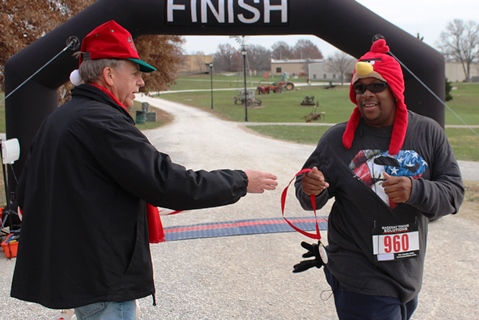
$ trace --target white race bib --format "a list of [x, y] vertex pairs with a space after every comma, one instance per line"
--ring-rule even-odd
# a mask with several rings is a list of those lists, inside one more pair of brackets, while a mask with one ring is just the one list
[[407, 223], [407, 224], [388, 226], [381, 226], [376, 229], [372, 237], [373, 245], [373, 253], [377, 258], [378, 261], [388, 261], [392, 260], [417, 257], [420, 249], [419, 244], [419, 234], [417, 226], [415, 223]]

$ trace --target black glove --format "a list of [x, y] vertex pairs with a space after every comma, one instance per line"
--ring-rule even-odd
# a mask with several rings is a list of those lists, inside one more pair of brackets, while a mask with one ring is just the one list
[[316, 245], [315, 243], [311, 244], [302, 241], [301, 246], [307, 250], [309, 250], [301, 256], [304, 258], [315, 257], [315, 259], [301, 261], [301, 262], [293, 266], [293, 273], [297, 273], [302, 272], [309, 269], [313, 267], [321, 268], [324, 264], [323, 261], [320, 256], [319, 251], [319, 245], [320, 247], [319, 241]]

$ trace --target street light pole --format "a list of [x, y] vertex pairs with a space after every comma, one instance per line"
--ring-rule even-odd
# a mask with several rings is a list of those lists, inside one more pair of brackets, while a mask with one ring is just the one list
[[246, 53], [247, 53], [245, 45], [243, 44], [241, 48], [241, 52], [243, 56], [244, 82], [244, 90], [245, 98], [244, 96], [245, 110], [245, 122], [248, 122], [248, 96], [247, 91], [246, 72]]
[[211, 91], [211, 109], [213, 109], [213, 74], [212, 72], [213, 64], [211, 61], [209, 64], [210, 73], [211, 85], [210, 83]]

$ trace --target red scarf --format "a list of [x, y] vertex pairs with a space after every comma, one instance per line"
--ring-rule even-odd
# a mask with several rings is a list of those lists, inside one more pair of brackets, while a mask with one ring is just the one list
[[160, 217], [160, 213], [157, 207], [147, 203], [146, 208], [148, 224], [148, 228], [149, 242], [152, 243], [156, 243], [165, 242], [165, 235], [164, 231]]
[[[154, 243], [165, 242], [165, 236], [162, 224], [160, 217], [160, 213], [157, 207], [150, 204], [146, 202], [146, 209], [148, 228], [149, 243]], [[114, 100], [115, 104], [116, 103], [128, 112], [128, 110], [109, 90], [104, 87], [97, 84], [89, 83], [91, 85], [101, 90]]]

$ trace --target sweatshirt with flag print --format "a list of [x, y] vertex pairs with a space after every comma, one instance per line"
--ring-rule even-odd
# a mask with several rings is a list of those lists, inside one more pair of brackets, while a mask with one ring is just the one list
[[[370, 295], [396, 297], [405, 303], [416, 297], [421, 288], [429, 220], [457, 212], [464, 198], [464, 188], [459, 168], [444, 131], [434, 120], [408, 111], [408, 126], [404, 143], [398, 154], [390, 155], [388, 150], [393, 127], [379, 128], [370, 127], [361, 119], [355, 134], [354, 141], [350, 149], [343, 147], [342, 137], [347, 123], [337, 124], [323, 135], [314, 151], [304, 164], [304, 168], [317, 167], [324, 175], [329, 187], [316, 197], [317, 209], [322, 208], [329, 200], [334, 202], [328, 217], [328, 241], [327, 250], [329, 261], [326, 267], [336, 278], [344, 290]], [[381, 184], [385, 178], [384, 173], [394, 176], [406, 176], [412, 180], [411, 196], [407, 202], [398, 204], [390, 201]], [[304, 210], [312, 210], [310, 197], [302, 191], [301, 175], [295, 181], [296, 195]], [[406, 248], [401, 252], [386, 253], [395, 244]]]

